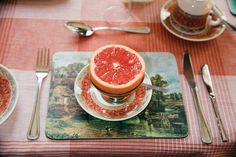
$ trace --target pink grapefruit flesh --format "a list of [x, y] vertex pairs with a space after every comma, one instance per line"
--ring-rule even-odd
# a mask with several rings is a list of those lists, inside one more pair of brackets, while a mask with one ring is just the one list
[[145, 64], [141, 56], [135, 51], [128, 47], [121, 45], [108, 45], [100, 48], [96, 50], [90, 60], [89, 73], [90, 71], [90, 78], [93, 84], [98, 88], [103, 91], [107, 93], [116, 94], [122, 94], [131, 91], [141, 84], [144, 78], [145, 74]]

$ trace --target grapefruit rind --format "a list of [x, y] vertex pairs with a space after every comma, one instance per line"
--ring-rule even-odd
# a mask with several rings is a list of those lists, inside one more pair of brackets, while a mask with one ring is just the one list
[[[101, 47], [95, 51], [92, 57], [91, 57], [89, 66], [90, 78], [93, 84], [98, 88], [107, 93], [116, 94], [122, 94], [131, 91], [139, 86], [142, 82], [144, 78], [145, 74], [145, 64], [143, 58], [134, 50], [126, 46], [122, 45], [112, 44], [114, 45], [108, 45]], [[99, 78], [95, 73], [94, 69], [96, 65], [95, 66], [94, 60], [97, 54], [101, 52], [104, 50], [104, 49], [112, 47], [122, 48], [131, 53], [135, 54], [139, 60], [142, 66], [142, 68], [139, 73], [135, 76], [134, 75], [134, 79], [130, 80], [128, 83], [119, 85], [114, 85], [104, 81]]]

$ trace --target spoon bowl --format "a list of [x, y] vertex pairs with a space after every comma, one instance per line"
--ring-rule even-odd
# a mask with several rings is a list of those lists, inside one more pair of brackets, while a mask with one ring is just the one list
[[72, 21], [70, 21], [66, 23], [65, 26], [67, 29], [73, 32], [77, 33], [82, 36], [91, 36], [94, 32], [93, 28], [90, 26], [84, 23]]

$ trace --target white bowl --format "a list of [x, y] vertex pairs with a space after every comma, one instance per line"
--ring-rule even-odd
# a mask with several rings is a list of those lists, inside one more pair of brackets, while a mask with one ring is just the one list
[[4, 66], [0, 64], [0, 75], [4, 76], [9, 82], [11, 87], [11, 95], [10, 100], [8, 104], [6, 109], [0, 114], [0, 124], [1, 124], [8, 119], [8, 118], [12, 113], [17, 103], [19, 91], [18, 84], [16, 80], [14, 75], [9, 71], [9, 69]]

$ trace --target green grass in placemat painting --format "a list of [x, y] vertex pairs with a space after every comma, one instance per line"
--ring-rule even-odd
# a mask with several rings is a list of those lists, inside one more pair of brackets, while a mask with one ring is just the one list
[[[92, 138], [151, 138], [155, 137], [164, 138], [169, 138], [186, 137], [188, 130], [183, 101], [175, 58], [169, 53], [143, 53], [142, 55], [145, 61], [149, 75], [153, 84], [163, 87], [168, 88], [168, 93], [164, 93], [154, 90], [150, 103], [145, 110], [136, 116], [128, 120], [116, 122], [105, 121], [93, 117], [88, 114], [81, 108], [77, 102], [73, 91], [74, 85], [74, 81], [78, 73], [87, 63], [91, 53], [88, 52], [84, 53], [68, 52], [56, 53], [53, 58], [53, 71], [50, 91], [46, 129], [46, 136], [52, 139], [69, 139]], [[153, 65], [157, 66], [159, 68], [153, 68]]]

